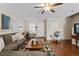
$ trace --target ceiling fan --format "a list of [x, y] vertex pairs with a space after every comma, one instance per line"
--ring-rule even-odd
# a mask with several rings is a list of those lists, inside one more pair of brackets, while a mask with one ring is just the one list
[[41, 8], [42, 12], [40, 13], [42, 14], [47, 11], [50, 11], [54, 13], [55, 12], [54, 8], [57, 6], [64, 4], [62, 3], [53, 3], [55, 4], [49, 3], [44, 3], [43, 6], [36, 6], [33, 8]]

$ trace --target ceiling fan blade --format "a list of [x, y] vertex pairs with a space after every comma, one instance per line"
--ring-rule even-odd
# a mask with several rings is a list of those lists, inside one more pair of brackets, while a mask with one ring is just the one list
[[53, 9], [49, 10], [54, 13], [55, 11], [56, 10], [51, 10]]
[[56, 3], [51, 6], [56, 6], [64, 4], [62, 3]]
[[33, 8], [44, 8], [41, 6], [36, 6]]
[[40, 13], [42, 14], [46, 11], [44, 10]]

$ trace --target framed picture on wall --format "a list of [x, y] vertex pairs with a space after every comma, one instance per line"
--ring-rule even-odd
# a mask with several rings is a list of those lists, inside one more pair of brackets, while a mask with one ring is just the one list
[[1, 23], [1, 29], [10, 29], [10, 17], [3, 14], [1, 14], [2, 21], [1, 19], [2, 22]]

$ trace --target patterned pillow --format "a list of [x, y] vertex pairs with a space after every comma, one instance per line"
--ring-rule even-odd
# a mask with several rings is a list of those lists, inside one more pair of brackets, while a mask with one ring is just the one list
[[12, 37], [12, 41], [16, 41], [18, 39], [16, 35], [11, 35]]

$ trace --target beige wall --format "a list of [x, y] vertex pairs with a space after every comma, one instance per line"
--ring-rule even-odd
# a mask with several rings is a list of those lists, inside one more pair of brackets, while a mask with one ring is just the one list
[[[72, 16], [71, 15], [72, 21], [72, 35], [74, 35], [74, 25], [75, 23], [79, 23], [79, 13], [76, 14]], [[75, 39], [72, 39], [72, 44], [76, 44], [76, 43]], [[79, 40], [78, 42], [78, 47], [79, 45]]]
[[67, 17], [69, 18], [65, 18], [65, 21], [63, 25], [65, 25], [63, 27], [63, 31], [64, 39], [71, 39], [72, 31], [72, 21], [71, 17]]

